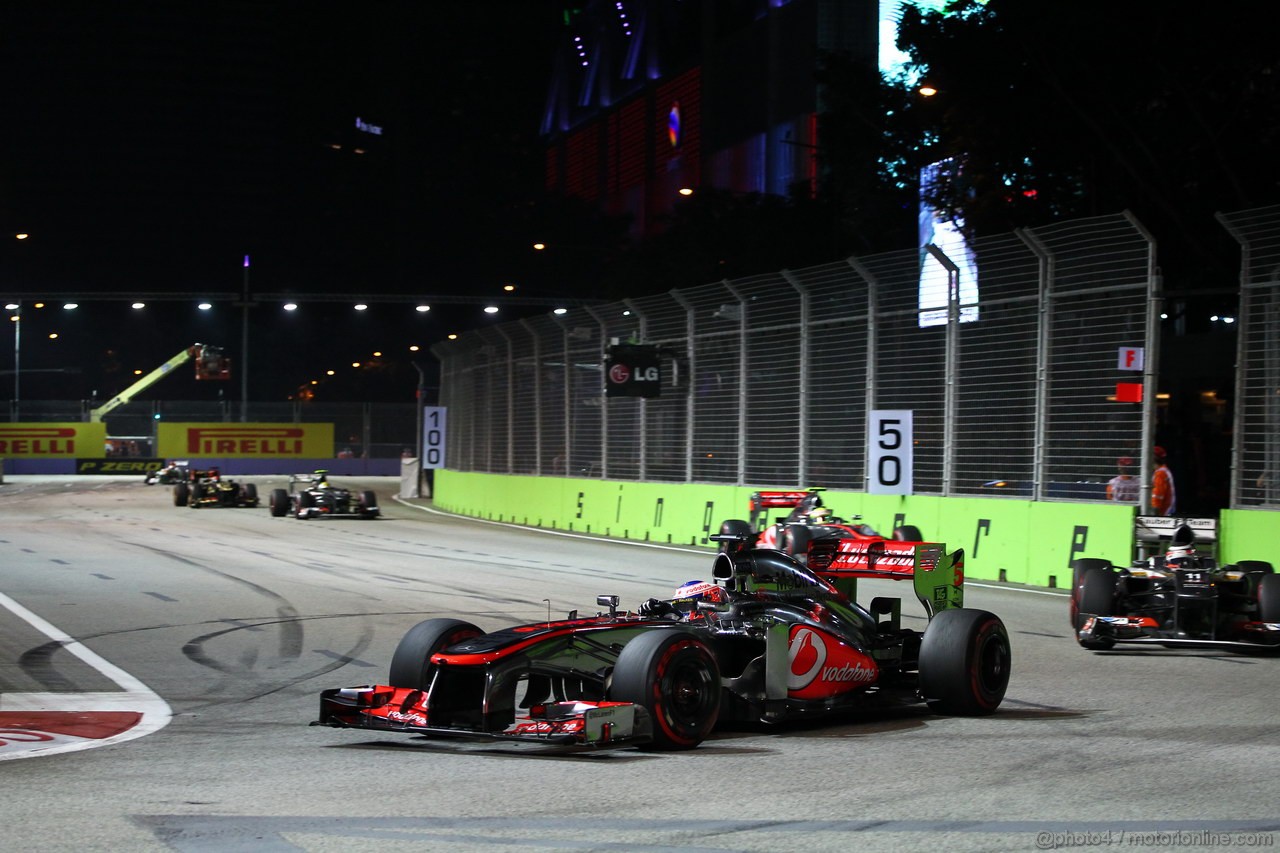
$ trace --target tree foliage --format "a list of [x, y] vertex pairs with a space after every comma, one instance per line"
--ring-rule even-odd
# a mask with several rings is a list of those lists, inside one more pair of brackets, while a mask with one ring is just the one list
[[907, 9], [898, 46], [909, 52], [939, 95], [916, 108], [922, 125], [937, 132], [926, 148], [930, 159], [954, 158], [964, 166], [939, 188], [939, 206], [957, 212], [973, 233], [990, 233], [1062, 219], [1130, 210], [1156, 234], [1163, 255], [1176, 251], [1193, 267], [1219, 256], [1212, 213], [1276, 203], [1279, 174], [1275, 152], [1280, 129], [1275, 116], [1280, 59], [1271, 30], [1258, 19], [1262, 3], [1231, 0], [1208, 7], [1199, 4], [1129, 0], [1125, 3], [1005, 0], [960, 0], [943, 13]]

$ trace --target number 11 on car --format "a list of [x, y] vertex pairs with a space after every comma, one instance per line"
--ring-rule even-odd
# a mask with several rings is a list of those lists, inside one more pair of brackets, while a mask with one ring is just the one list
[[912, 410], [872, 410], [869, 419], [868, 485], [867, 493], [874, 494], [908, 495], [912, 493], [913, 464]]

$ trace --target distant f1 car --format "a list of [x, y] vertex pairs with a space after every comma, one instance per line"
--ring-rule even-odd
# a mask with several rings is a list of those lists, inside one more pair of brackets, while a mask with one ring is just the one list
[[241, 484], [229, 479], [223, 479], [218, 468], [188, 470], [188, 480], [176, 483], [173, 488], [174, 505], [194, 508], [211, 507], [257, 507], [260, 502], [255, 484]]
[[[492, 738], [572, 749], [635, 746], [659, 751], [696, 748], [721, 722], [736, 721], [775, 723], [854, 711], [925, 703], [938, 714], [991, 715], [1002, 701], [1010, 677], [1011, 647], [1003, 622], [991, 612], [963, 608], [963, 553], [947, 554], [943, 545], [827, 539], [815, 544], [807, 567], [780, 551], [749, 548], [749, 537], [715, 535], [727, 548], [714, 559], [713, 582], [691, 581], [670, 600], [649, 599], [635, 612], [621, 612], [614, 594], [596, 597], [606, 612], [516, 626], [489, 633], [461, 619], [433, 619], [418, 623], [406, 633], [392, 657], [388, 684], [323, 690], [316, 725], [378, 730], [443, 738]], [[922, 632], [902, 626], [900, 598], [875, 598], [866, 609], [854, 602], [857, 578], [909, 579], [930, 620]]]
[[275, 517], [282, 517], [291, 514], [300, 519], [346, 516], [370, 519], [378, 517], [380, 513], [376, 495], [373, 491], [362, 491], [357, 494], [348, 489], [333, 486], [328, 479], [328, 471], [318, 470], [309, 474], [300, 474], [291, 476], [288, 489], [272, 489], [269, 500], [270, 514]]
[[[831, 538], [877, 541], [891, 539], [895, 541], [924, 542], [920, 529], [913, 525], [903, 525], [895, 529], [890, 537], [885, 537], [855, 516], [848, 520], [837, 517], [823, 504], [821, 496], [822, 488], [811, 488], [803, 491], [762, 491], [752, 494], [749, 505], [750, 520], [730, 519], [722, 523], [720, 534], [753, 537], [754, 547], [781, 550], [805, 563], [810, 542], [818, 539]], [[792, 512], [760, 529], [764, 512], [776, 508], [789, 508]]]
[[[1090, 650], [1108, 650], [1119, 644], [1164, 646], [1221, 647], [1238, 650], [1280, 649], [1280, 579], [1270, 562], [1249, 560], [1220, 566], [1214, 558], [1196, 553], [1196, 531], [1190, 523], [1180, 523], [1170, 530], [1167, 553], [1133, 561], [1129, 567], [1114, 566], [1107, 559], [1081, 558], [1073, 562], [1073, 584], [1069, 614], [1079, 645]], [[1172, 519], [1138, 517], [1140, 535], [1168, 529]], [[1195, 520], [1202, 531], [1212, 536], [1212, 519]]]
[[156, 484], [167, 485], [172, 485], [189, 480], [189, 463], [184, 461], [167, 462], [161, 469], [147, 473], [143, 482], [148, 485]]

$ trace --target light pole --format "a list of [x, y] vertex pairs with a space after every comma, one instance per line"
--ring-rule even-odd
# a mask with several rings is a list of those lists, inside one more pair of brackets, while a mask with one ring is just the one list
[[19, 301], [6, 306], [6, 308], [15, 311], [11, 318], [14, 324], [14, 411], [13, 416], [16, 421], [20, 421], [20, 369], [21, 315], [21, 302]]
[[[21, 299], [5, 307], [14, 311], [12, 318], [14, 325], [14, 407], [13, 418], [20, 421], [20, 376], [21, 368], [20, 364], [21, 316]], [[26, 241], [31, 235], [26, 232], [18, 232], [13, 235], [17, 241]]]
[[249, 360], [249, 311], [256, 303], [251, 302], [250, 293], [250, 255], [245, 254], [243, 258], [243, 291], [241, 304], [242, 310], [242, 341], [239, 371], [241, 375], [241, 399], [240, 422], [248, 422], [248, 382]]
[[407, 496], [417, 498], [422, 496], [422, 486], [424, 479], [423, 462], [424, 404], [426, 379], [423, 369], [418, 361], [414, 360], [410, 362], [418, 374], [418, 384], [415, 397], [416, 401], [416, 420], [417, 424], [416, 435], [416, 466], [415, 487], [412, 495]]

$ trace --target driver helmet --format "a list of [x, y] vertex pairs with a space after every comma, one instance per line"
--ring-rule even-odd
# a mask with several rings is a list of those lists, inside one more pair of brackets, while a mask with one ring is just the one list
[[1179, 566], [1187, 566], [1195, 559], [1195, 535], [1192, 529], [1186, 525], [1180, 525], [1172, 536], [1169, 548], [1165, 555], [1166, 565]]
[[671, 597], [676, 601], [691, 601], [704, 600], [716, 603], [723, 603], [726, 599], [725, 591], [714, 583], [701, 580], [690, 580], [679, 587]]
[[1191, 564], [1195, 557], [1195, 550], [1193, 545], [1187, 544], [1175, 544], [1166, 552], [1165, 559], [1165, 564], [1174, 567], [1185, 567]]
[[821, 524], [831, 519], [832, 514], [831, 510], [827, 507], [819, 505], [811, 510], [808, 517], [812, 522]]

